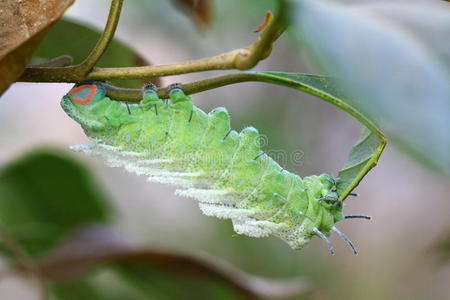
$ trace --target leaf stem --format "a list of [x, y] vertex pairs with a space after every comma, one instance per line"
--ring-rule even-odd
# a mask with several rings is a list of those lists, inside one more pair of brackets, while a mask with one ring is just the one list
[[[184, 93], [189, 95], [233, 84], [247, 82], [261, 82], [284, 86], [297, 89], [318, 97], [343, 110], [351, 115], [379, 137], [385, 138], [375, 124], [354, 108], [348, 104], [330, 95], [324, 93], [307, 85], [297, 82], [289, 80], [282, 80], [278, 77], [273, 77], [267, 74], [256, 72], [241, 72], [239, 73], [229, 74], [210, 78], [182, 85]], [[113, 100], [131, 102], [139, 102], [142, 98], [142, 90], [136, 89], [121, 88], [110, 85], [106, 85], [107, 93], [105, 94]], [[158, 96], [164, 99], [168, 98], [168, 90], [170, 86], [158, 90]]]
[[[229, 74], [210, 78], [182, 85], [184, 93], [189, 95], [216, 88], [232, 84], [244, 82], [255, 81], [264, 82], [265, 79], [252, 72], [243, 72], [241, 73]], [[130, 102], [139, 102], [142, 98], [142, 90], [138, 89], [121, 88], [106, 84], [107, 92], [107, 96], [114, 100]], [[158, 89], [158, 96], [163, 99], [168, 98], [168, 90], [170, 86]]]

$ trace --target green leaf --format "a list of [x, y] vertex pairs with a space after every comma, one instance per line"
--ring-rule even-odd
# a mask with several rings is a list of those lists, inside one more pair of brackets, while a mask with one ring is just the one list
[[48, 150], [40, 150], [29, 154], [6, 166], [0, 170], [0, 226], [32, 256], [38, 256], [44, 253], [64, 236], [79, 227], [89, 223], [102, 223], [107, 221], [110, 214], [110, 209], [107, 204], [107, 199], [95, 184], [93, 179], [87, 170], [74, 160], [58, 151]]
[[278, 72], [251, 72], [254, 79], [265, 82], [284, 86], [296, 89], [318, 97], [323, 100], [338, 107], [351, 115], [366, 127], [361, 140], [354, 146], [346, 164], [339, 173], [340, 182], [337, 187], [340, 200], [344, 200], [348, 195], [359, 183], [369, 170], [375, 166], [384, 148], [386, 141], [380, 130], [363, 114], [357, 110], [350, 104], [353, 99], [349, 97], [342, 87], [342, 82], [336, 78], [316, 75]]
[[86, 279], [80, 279], [80, 280], [61, 283], [55, 284], [50, 284], [49, 288], [54, 296], [59, 300], [76, 300], [83, 299], [98, 300], [109, 299], [104, 295], [102, 295], [100, 291], [91, 283]]
[[[79, 64], [85, 59], [93, 48], [100, 36], [100, 31], [67, 19], [60, 19], [48, 34], [37, 50], [34, 54], [32, 62], [36, 64], [42, 63], [49, 59], [64, 55], [68, 55], [72, 56], [74, 60], [74, 64]], [[132, 48], [116, 39], [113, 39], [97, 65], [99, 67], [131, 67], [150, 64]], [[110, 82], [124, 87], [137, 88], [142, 88], [142, 80], [124, 80], [112, 81]]]
[[369, 170], [375, 166], [382, 149], [379, 149], [380, 146], [384, 148], [384, 145], [376, 134], [365, 129], [362, 134], [361, 138], [352, 149], [347, 161], [344, 166], [339, 172], [338, 176], [340, 180], [337, 189], [338, 195], [344, 194], [347, 189], [349, 193], [356, 186]]
[[430, 1], [426, 3], [410, 1], [368, 1], [369, 3], [348, 4], [344, 5], [338, 1], [326, 0], [298, 0], [290, 11], [293, 22], [293, 33], [301, 45], [303, 53], [327, 74], [339, 77], [352, 96], [348, 102], [378, 125], [393, 142], [413, 158], [430, 166], [450, 177], [450, 40], [450, 11], [447, 3], [440, 1]]

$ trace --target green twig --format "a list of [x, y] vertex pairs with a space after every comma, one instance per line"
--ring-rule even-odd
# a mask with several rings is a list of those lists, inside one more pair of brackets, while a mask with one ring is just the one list
[[122, 8], [123, 0], [112, 0], [109, 14], [105, 28], [95, 46], [86, 59], [79, 65], [80, 71], [85, 74], [91, 71], [95, 66], [109, 45], [113, 38], [119, 21]]
[[190, 73], [215, 70], [221, 70], [234, 69], [235, 67], [234, 62], [236, 57], [249, 51], [245, 49], [237, 49], [217, 56], [190, 61], [173, 64], [152, 66], [132, 67], [110, 68], [96, 68], [89, 74], [88, 78], [94, 80], [123, 79], [135, 79], [156, 77], [167, 76]]
[[[189, 95], [237, 83], [250, 82], [261, 82], [268, 83], [290, 87], [293, 88], [293, 83], [289, 81], [282, 82], [269, 76], [262, 76], [257, 72], [240, 72], [242, 73], [231, 74], [214, 77], [211, 78], [182, 85], [184, 93]], [[295, 88], [316, 96], [336, 106], [345, 111], [354, 117], [370, 130], [379, 136], [383, 136], [376, 126], [368, 119], [353, 107], [342, 101], [339, 101], [334, 98], [314, 90], [307, 86], [303, 86], [296, 84]], [[109, 85], [106, 85], [107, 91], [107, 96], [114, 100], [135, 103], [142, 100], [142, 90], [138, 89], [134, 89], [120, 88]], [[169, 87], [158, 89], [158, 96], [163, 99], [168, 98], [168, 91]]]
[[284, 6], [282, 5], [279, 10], [279, 16], [272, 22], [268, 26], [263, 32], [257, 41], [249, 47], [234, 50], [217, 56], [175, 64], [168, 65], [118, 68], [95, 68], [89, 75], [89, 79], [97, 80], [114, 79], [131, 79], [155, 77], [166, 76], [205, 71], [234, 69], [245, 70], [250, 69], [255, 66], [258, 62], [266, 58], [270, 55], [272, 45], [285, 30], [287, 26], [286, 20], [284, 14]]
[[234, 63], [235, 67], [240, 70], [247, 70], [252, 68], [257, 65], [259, 61], [264, 59], [269, 56], [272, 49], [272, 45], [278, 38], [287, 28], [287, 19], [285, 15], [286, 10], [286, 6], [285, 2], [280, 0], [279, 2], [278, 15], [268, 26], [266, 30], [264, 30], [259, 40], [249, 47], [248, 53], [244, 53], [236, 56]]
[[123, 0], [112, 0], [107, 22], [105, 28], [95, 46], [86, 59], [81, 63], [75, 66], [59, 67], [27, 67], [18, 81], [35, 82], [79, 82], [87, 79], [89, 73], [101, 57], [111, 41], [113, 39], [116, 28], [119, 21]]
[[[63, 68], [27, 68], [19, 81], [38, 82], [78, 82], [87, 79], [97, 80], [120, 79], [136, 79], [175, 75], [182, 74], [214, 70], [241, 69], [249, 69], [253, 67], [261, 60], [265, 59], [270, 53], [273, 44], [286, 28], [286, 22], [283, 11], [284, 7], [281, 5], [279, 11], [279, 16], [272, 22], [267, 27], [256, 42], [247, 48], [236, 49], [220, 55], [208, 58], [167, 65], [135, 67], [113, 68], [93, 68], [91, 72], [87, 74], [89, 67], [97, 61], [99, 56], [107, 45], [106, 38], [111, 38], [118, 20], [109, 18], [105, 31], [98, 43], [96, 47], [84, 62], [78, 66]], [[114, 0], [110, 12], [110, 17], [114, 17], [118, 18], [120, 11], [120, 5]], [[86, 64], [87, 68], [82, 64]]]
[[[236, 83], [252, 81], [264, 81], [262, 78], [251, 72], [243, 72], [241, 73], [224, 75], [190, 83], [183, 84], [183, 91], [187, 94], [193, 94], [212, 89]], [[142, 98], [142, 90], [138, 89], [121, 88], [110, 85], [106, 85], [107, 89], [107, 96], [114, 100], [130, 102], [139, 102]], [[165, 87], [158, 90], [158, 96], [163, 99], [168, 98], [168, 91], [169, 87]]]

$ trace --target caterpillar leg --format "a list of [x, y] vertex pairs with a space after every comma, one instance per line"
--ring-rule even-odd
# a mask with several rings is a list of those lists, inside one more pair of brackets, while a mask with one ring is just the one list
[[313, 232], [321, 238], [327, 243], [328, 249], [331, 255], [334, 255], [335, 253], [335, 249], [331, 241], [327, 238], [325, 234], [324, 234], [316, 228], [313, 228]]
[[170, 99], [172, 103], [175, 103], [187, 101], [192, 101], [190, 97], [186, 95], [183, 91], [182, 86], [180, 83], [176, 83], [170, 86], [169, 87], [169, 91], [168, 89]]
[[360, 215], [348, 215], [343, 218], [348, 219], [364, 219], [371, 220], [371, 217], [370, 216]]
[[140, 105], [144, 110], [148, 110], [152, 108], [156, 109], [155, 110], [155, 114], [158, 115], [157, 105], [162, 103], [162, 100], [158, 97], [157, 92], [157, 88], [156, 86], [152, 84], [147, 84], [143, 89], [142, 93], [143, 99], [140, 104]]
[[352, 249], [353, 252], [356, 256], [357, 252], [357, 251], [355, 247], [351, 241], [344, 233], [339, 230], [334, 226], [332, 227], [332, 231], [333, 231], [338, 234], [341, 238], [347, 242]]
[[335, 195], [329, 195], [322, 197], [316, 200], [319, 202], [323, 201], [329, 205], [337, 207], [341, 207], [342, 205], [341, 201], [339, 201], [338, 197]]

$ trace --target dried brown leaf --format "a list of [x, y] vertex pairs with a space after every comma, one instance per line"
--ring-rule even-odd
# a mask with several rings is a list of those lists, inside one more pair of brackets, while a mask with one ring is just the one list
[[0, 3], [0, 72], [2, 75], [0, 78], [0, 95], [7, 89], [9, 85], [19, 77], [29, 59], [49, 28], [56, 20], [60, 18], [67, 8], [72, 4], [74, 0], [2, 0]]

